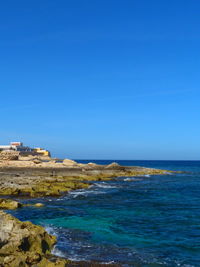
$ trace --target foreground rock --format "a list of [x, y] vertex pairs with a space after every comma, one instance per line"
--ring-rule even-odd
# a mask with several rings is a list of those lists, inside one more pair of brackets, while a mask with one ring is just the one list
[[[0, 266], [7, 266], [11, 267], [24, 266], [29, 266], [41, 262], [43, 256], [48, 255], [56, 242], [56, 238], [53, 236], [48, 234], [42, 227], [34, 225], [30, 222], [21, 222], [15, 218], [10, 215], [0, 211]], [[41, 264], [37, 266], [42, 266]]]
[[[108, 265], [91, 263], [87, 262], [74, 262], [51, 255], [51, 250], [56, 242], [56, 237], [51, 235], [47, 233], [43, 227], [34, 225], [30, 222], [22, 222], [10, 215], [0, 211], [0, 267], [31, 267], [29, 266], [37, 267], [55, 267], [78, 266], [108, 266]], [[111, 266], [117, 266], [115, 265], [109, 265]]]

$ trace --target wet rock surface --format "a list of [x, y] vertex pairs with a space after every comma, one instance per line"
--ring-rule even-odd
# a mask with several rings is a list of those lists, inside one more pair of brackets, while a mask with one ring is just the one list
[[0, 198], [0, 209], [16, 209], [22, 207], [22, 204], [14, 200], [10, 199], [4, 199]]

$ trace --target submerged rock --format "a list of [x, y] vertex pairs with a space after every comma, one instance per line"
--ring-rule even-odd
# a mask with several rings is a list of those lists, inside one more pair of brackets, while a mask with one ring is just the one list
[[42, 203], [37, 203], [33, 206], [38, 207], [43, 207], [45, 205]]

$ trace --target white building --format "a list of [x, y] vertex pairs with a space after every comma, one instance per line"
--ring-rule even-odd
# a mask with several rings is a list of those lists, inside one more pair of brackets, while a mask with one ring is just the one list
[[10, 145], [0, 145], [0, 151], [11, 150], [19, 151], [24, 152], [31, 152], [32, 150], [31, 148], [27, 146], [23, 146], [23, 143], [21, 142], [11, 142]]
[[24, 146], [22, 142], [11, 142], [10, 145], [0, 145], [0, 151], [6, 151], [10, 150], [19, 151], [21, 155], [35, 155], [49, 156], [51, 155], [49, 151], [41, 148], [31, 148], [27, 146]]

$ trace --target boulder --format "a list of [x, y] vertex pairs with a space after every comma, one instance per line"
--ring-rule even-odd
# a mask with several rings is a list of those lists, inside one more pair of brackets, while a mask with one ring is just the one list
[[120, 166], [118, 163], [114, 162], [110, 164], [105, 167], [106, 169], [110, 169], [117, 170], [124, 169], [124, 167]]
[[87, 170], [98, 170], [103, 169], [106, 167], [103, 165], [101, 165], [94, 163], [91, 162], [87, 164], [83, 164], [82, 168], [86, 169]]
[[64, 159], [63, 162], [64, 165], [67, 166], [76, 166], [78, 163], [76, 161], [68, 159]]
[[11, 199], [1, 199], [0, 197], [0, 209], [16, 209], [22, 206], [22, 204], [18, 202]]
[[43, 207], [45, 205], [42, 203], [37, 203], [33, 205], [36, 207]]
[[39, 159], [37, 158], [36, 157], [33, 161], [34, 164], [39, 164], [43, 162]]
[[87, 164], [88, 166], [93, 167], [95, 167], [93, 168], [100, 166], [98, 164], [90, 162], [90, 163]]

